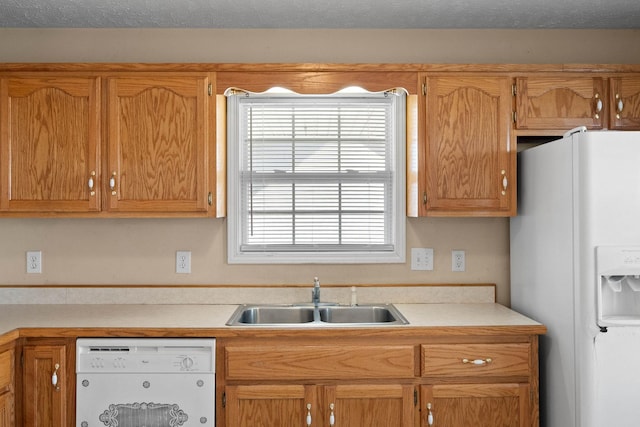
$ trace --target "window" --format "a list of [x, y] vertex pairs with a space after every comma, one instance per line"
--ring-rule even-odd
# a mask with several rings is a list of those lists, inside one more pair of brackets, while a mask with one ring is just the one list
[[339, 93], [331, 95], [310, 95], [262, 93], [258, 94], [236, 91], [228, 92], [228, 259], [230, 263], [348, 263], [405, 262], [405, 169], [406, 96], [403, 90], [392, 90], [381, 93]]

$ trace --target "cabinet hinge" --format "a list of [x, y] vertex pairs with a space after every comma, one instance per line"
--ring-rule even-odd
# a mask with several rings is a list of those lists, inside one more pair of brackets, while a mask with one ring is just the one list
[[211, 206], [213, 202], [213, 199], [212, 192], [209, 192], [208, 195], [207, 202], [208, 200], [208, 205]]
[[222, 407], [225, 408], [226, 406], [226, 392], [223, 392], [222, 397]]
[[417, 389], [414, 389], [414, 406], [417, 406], [418, 404], [418, 396]]
[[426, 96], [427, 92], [427, 88], [426, 83], [423, 83], [422, 86], [422, 95], [425, 96]]
[[513, 84], [512, 85], [512, 95], [515, 96], [517, 95], [517, 87], [515, 83]]
[[213, 88], [211, 83], [209, 83], [208, 86], [208, 95], [211, 96], [212, 96], [213, 92]]

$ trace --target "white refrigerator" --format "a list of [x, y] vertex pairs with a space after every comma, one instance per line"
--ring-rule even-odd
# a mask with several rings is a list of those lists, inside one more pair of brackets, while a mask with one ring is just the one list
[[544, 324], [549, 332], [540, 338], [540, 419], [542, 427], [640, 427], [640, 132], [586, 131], [579, 129], [558, 140], [518, 153], [518, 215], [510, 220], [511, 292], [511, 307]]

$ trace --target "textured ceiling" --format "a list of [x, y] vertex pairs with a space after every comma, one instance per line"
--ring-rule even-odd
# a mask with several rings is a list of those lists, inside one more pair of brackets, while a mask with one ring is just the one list
[[103, 28], [363, 28], [434, 28], [525, 28], [640, 29], [640, 0], [43, 0], [0, 0], [0, 27]]

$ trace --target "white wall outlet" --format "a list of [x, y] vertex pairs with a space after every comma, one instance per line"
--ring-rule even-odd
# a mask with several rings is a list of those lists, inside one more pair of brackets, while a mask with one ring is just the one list
[[452, 250], [452, 271], [455, 272], [464, 272], [465, 270], [465, 251], [463, 250]]
[[411, 270], [424, 270], [431, 271], [433, 270], [434, 254], [433, 248], [411, 248]]
[[38, 274], [42, 273], [42, 255], [41, 251], [26, 251], [26, 272], [29, 274]]
[[176, 251], [176, 273], [181, 274], [191, 274], [191, 251]]

